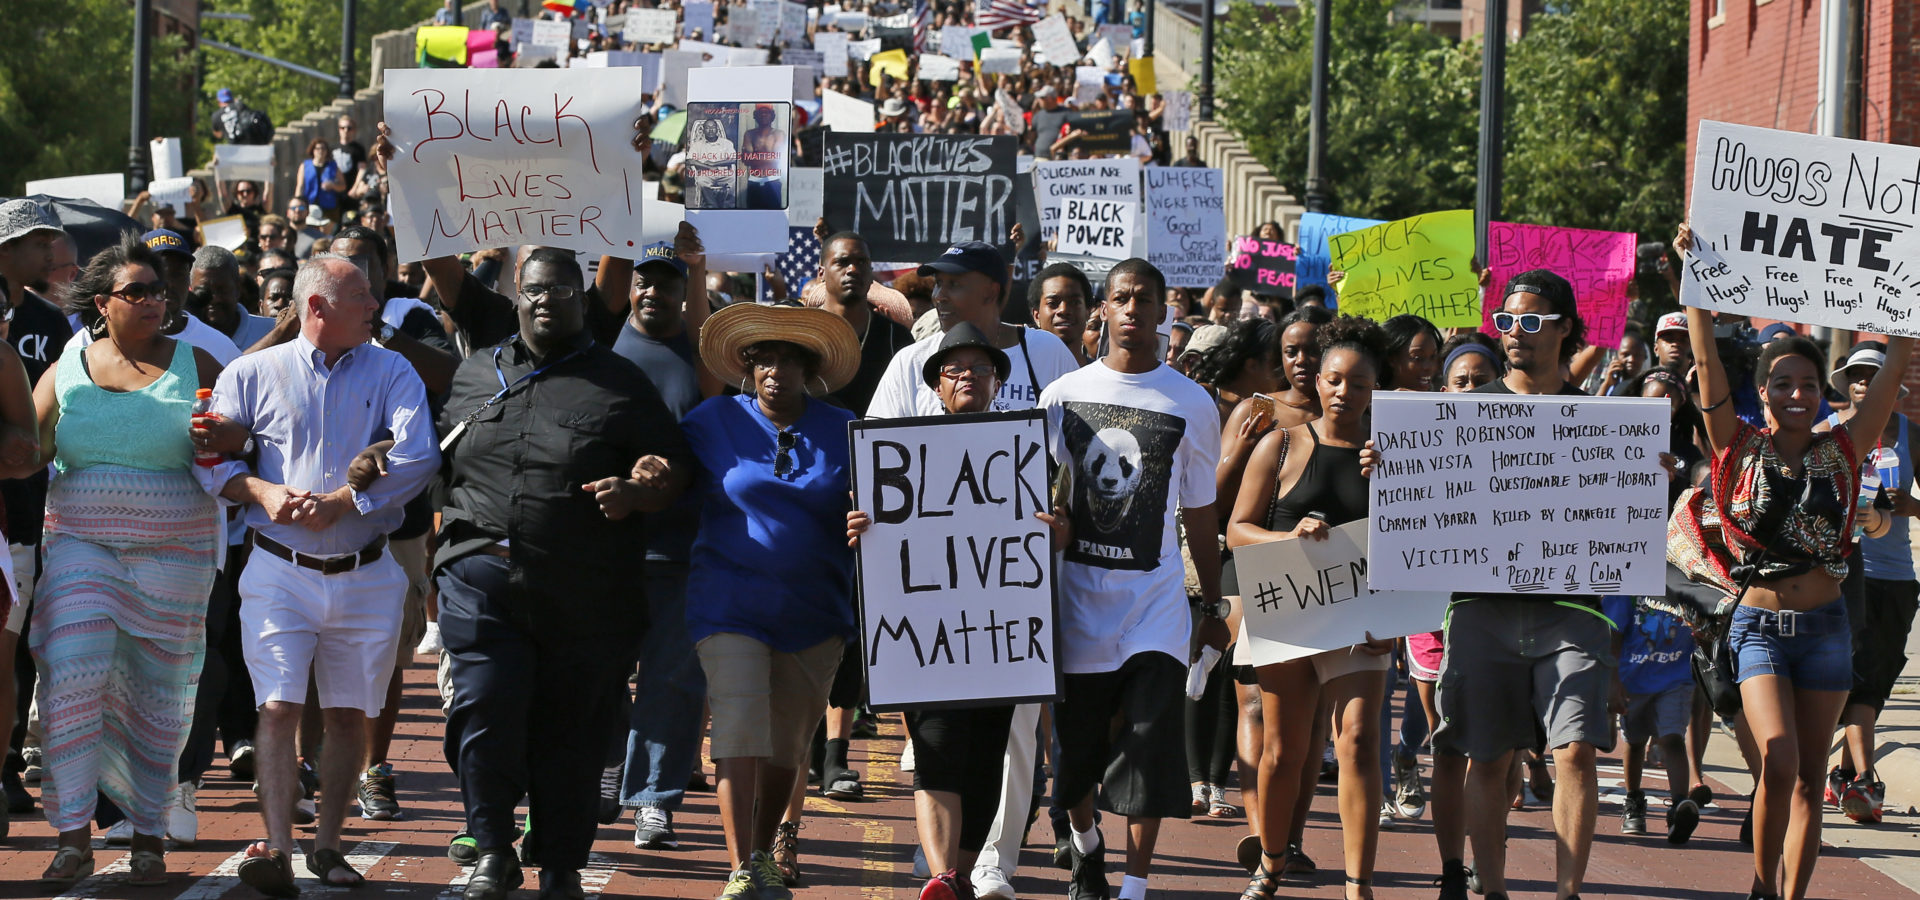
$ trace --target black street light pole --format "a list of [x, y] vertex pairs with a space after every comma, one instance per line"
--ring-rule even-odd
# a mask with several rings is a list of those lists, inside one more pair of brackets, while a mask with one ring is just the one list
[[1156, 15], [1156, 9], [1159, 4], [1159, 0], [1145, 0], [1144, 40], [1142, 57], [1153, 57], [1155, 43], [1154, 34]]
[[350, 100], [354, 97], [355, 65], [354, 56], [357, 0], [343, 0], [343, 23], [341, 43], [341, 68], [339, 80], [339, 98]]
[[148, 101], [149, 93], [151, 0], [133, 0], [134, 32], [132, 75], [131, 114], [128, 159], [129, 191], [135, 193], [146, 190], [150, 176], [148, 134]]
[[1328, 212], [1328, 202], [1323, 175], [1323, 168], [1326, 144], [1327, 76], [1329, 66], [1330, 22], [1331, 10], [1329, 0], [1316, 0], [1314, 7], [1314, 25], [1310, 87], [1310, 118], [1306, 184], [1305, 209], [1314, 212]]
[[1477, 258], [1484, 267], [1488, 258], [1488, 224], [1500, 215], [1502, 176], [1504, 107], [1504, 64], [1507, 17], [1507, 0], [1486, 0], [1480, 127], [1475, 219]]
[[1214, 116], [1214, 85], [1213, 64], [1215, 44], [1215, 0], [1201, 0], [1201, 32], [1200, 91], [1198, 101], [1200, 120], [1211, 121]]

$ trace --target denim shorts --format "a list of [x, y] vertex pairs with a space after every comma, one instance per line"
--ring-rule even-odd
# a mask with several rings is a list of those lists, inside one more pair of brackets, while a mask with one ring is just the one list
[[1844, 601], [1838, 599], [1826, 605], [1806, 612], [1777, 612], [1747, 605], [1735, 608], [1728, 640], [1734, 654], [1738, 683], [1761, 675], [1775, 675], [1788, 679], [1797, 689], [1846, 692], [1852, 688], [1852, 644], [1849, 619]]

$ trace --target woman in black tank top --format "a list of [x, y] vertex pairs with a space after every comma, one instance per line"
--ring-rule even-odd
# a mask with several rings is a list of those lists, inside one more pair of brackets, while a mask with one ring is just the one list
[[[1257, 668], [1265, 733], [1257, 788], [1263, 858], [1242, 896], [1244, 900], [1269, 900], [1277, 889], [1306, 766], [1317, 762], [1318, 749], [1310, 739], [1323, 696], [1331, 712], [1340, 771], [1339, 800], [1345, 851], [1346, 897], [1371, 899], [1370, 883], [1378, 839], [1377, 805], [1381, 797], [1379, 720], [1391, 641], [1373, 641], [1353, 647]], [[1229, 523], [1228, 542], [1230, 548], [1291, 538], [1325, 540], [1332, 527], [1363, 519], [1368, 513], [1367, 481], [1360, 472], [1359, 453], [1368, 437], [1371, 397], [1384, 372], [1386, 340], [1379, 326], [1369, 320], [1343, 315], [1318, 330], [1322, 367], [1316, 383], [1322, 418], [1265, 436], [1250, 458]]]

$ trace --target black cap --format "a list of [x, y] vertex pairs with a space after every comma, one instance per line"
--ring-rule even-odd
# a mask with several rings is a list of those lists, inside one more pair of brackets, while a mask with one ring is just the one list
[[1004, 289], [1008, 284], [1009, 276], [1005, 259], [997, 248], [991, 244], [979, 241], [963, 241], [953, 245], [940, 256], [920, 266], [917, 271], [918, 275], [925, 277], [935, 273], [960, 274], [967, 272], [977, 272], [991, 278]]
[[983, 332], [971, 323], [960, 322], [946, 332], [937, 349], [928, 359], [923, 367], [923, 377], [926, 383], [937, 390], [941, 368], [946, 358], [957, 350], [974, 347], [984, 350], [993, 362], [997, 378], [1004, 384], [1010, 373], [1010, 359], [1004, 351], [993, 345]]

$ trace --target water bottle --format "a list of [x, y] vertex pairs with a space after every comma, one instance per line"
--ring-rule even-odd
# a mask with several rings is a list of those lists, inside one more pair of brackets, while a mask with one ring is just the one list
[[[192, 406], [191, 419], [195, 425], [204, 419], [210, 420], [214, 418], [210, 413], [212, 390], [205, 388], [196, 389], [195, 399]], [[195, 464], [204, 467], [212, 467], [218, 465], [223, 459], [221, 454], [210, 450], [196, 449], [194, 453]]]

